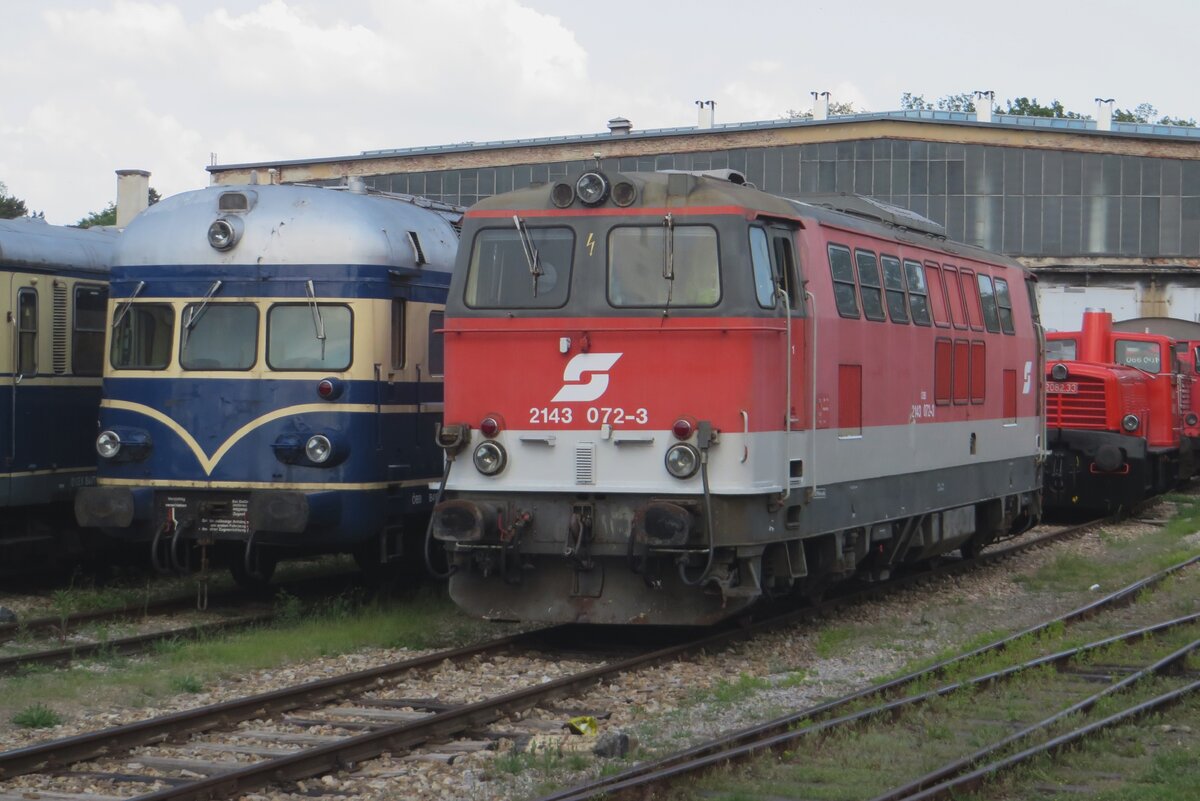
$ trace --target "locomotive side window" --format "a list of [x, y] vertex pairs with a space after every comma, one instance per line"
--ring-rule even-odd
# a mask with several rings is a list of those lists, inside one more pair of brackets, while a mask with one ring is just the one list
[[428, 323], [428, 366], [430, 374], [436, 376], [444, 375], [444, 335], [443, 331], [444, 325], [444, 311], [430, 311]]
[[75, 286], [74, 299], [72, 343], [72, 370], [75, 375], [88, 376], [100, 375], [102, 371], [104, 335], [105, 311], [108, 295], [107, 287], [92, 285], [80, 284]]
[[920, 263], [914, 261], [906, 260], [904, 266], [908, 287], [908, 295], [909, 307], [912, 321], [918, 325], [927, 326], [931, 325], [930, 309], [927, 286], [924, 272]]
[[22, 289], [18, 292], [17, 315], [17, 325], [18, 345], [17, 374], [21, 376], [37, 375], [37, 339], [38, 329], [37, 292], [32, 289]]
[[854, 271], [849, 250], [843, 246], [831, 245], [827, 249], [831, 269], [836, 306], [840, 315], [844, 317], [858, 318], [857, 294], [854, 276]]
[[273, 370], [344, 370], [350, 366], [352, 357], [352, 316], [350, 308], [343, 304], [309, 304], [279, 304], [269, 308], [267, 320], [267, 363]]
[[180, 366], [186, 370], [247, 370], [256, 363], [257, 354], [259, 313], [255, 306], [248, 304], [213, 304], [195, 303], [184, 306], [180, 336]]
[[170, 363], [174, 323], [174, 309], [167, 304], [149, 303], [135, 303], [122, 307], [126, 310], [113, 331], [110, 355], [110, 362], [115, 369], [143, 369], [156, 370], [165, 368]]
[[753, 226], [749, 229], [750, 237], [750, 253], [757, 300], [760, 306], [764, 308], [773, 308], [775, 304], [774, 278], [772, 271], [770, 249], [766, 232], [761, 227]]
[[883, 270], [883, 279], [889, 316], [893, 323], [907, 324], [909, 320], [904, 287], [903, 273], [900, 262], [897, 258], [885, 255], [880, 258]]
[[391, 305], [391, 370], [400, 370], [406, 365], [406, 338], [405, 334], [406, 318], [406, 305], [404, 299], [393, 299]]
[[803, 294], [800, 285], [799, 266], [794, 253], [791, 233], [775, 231], [772, 236], [775, 259], [776, 271], [779, 276], [784, 290], [788, 296], [789, 307], [792, 313], [800, 316], [804, 316], [805, 308]]
[[649, 226], [617, 226], [610, 231], [608, 239], [608, 299], [611, 305], [618, 307], [709, 307], [717, 305], [721, 297], [717, 237], [715, 229], [706, 225], [659, 225]]
[[968, 321], [971, 328], [977, 331], [983, 331], [983, 324], [981, 314], [981, 299], [975, 281], [975, 272], [967, 268], [960, 268], [961, 284], [964, 291]]
[[965, 303], [957, 269], [950, 265], [943, 265], [943, 270], [945, 277], [947, 296], [951, 319], [955, 328], [966, 329], [968, 325], [965, 313]]
[[468, 269], [464, 301], [468, 307], [483, 309], [524, 308], [559, 308], [566, 304], [571, 276], [574, 235], [570, 229], [562, 227], [545, 228], [525, 227], [512, 227], [481, 230], [476, 236]]
[[1115, 344], [1115, 359], [1116, 363], [1133, 367], [1151, 373], [1159, 373], [1162, 366], [1162, 361], [1158, 343], [1132, 340], [1117, 340]]
[[925, 265], [926, 276], [928, 280], [930, 305], [935, 325], [939, 327], [949, 327], [950, 323], [947, 308], [945, 288], [942, 281], [941, 272], [937, 265], [928, 261]]
[[[986, 327], [989, 332], [996, 333], [1000, 332], [1000, 323], [996, 296], [990, 276], [980, 273], [977, 277], [979, 290], [982, 301]], [[1010, 329], [1011, 327], [1011, 309], [1009, 309], [1010, 317]]]
[[995, 293], [1000, 329], [1006, 334], [1014, 334], [1015, 330], [1011, 298], [1007, 281], [1000, 278], [995, 278]]
[[861, 300], [865, 317], [870, 320], [881, 321], [885, 319], [878, 264], [874, 253], [856, 250], [855, 254], [859, 279]]
[[1045, 357], [1046, 361], [1076, 360], [1077, 344], [1075, 340], [1069, 339], [1062, 339], [1060, 340], [1047, 340], [1045, 348]]

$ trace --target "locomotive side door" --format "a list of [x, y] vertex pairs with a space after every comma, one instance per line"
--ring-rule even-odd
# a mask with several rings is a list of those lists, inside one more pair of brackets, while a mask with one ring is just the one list
[[33, 417], [37, 412], [36, 400], [32, 395], [33, 390], [27, 382], [36, 377], [38, 370], [39, 344], [39, 296], [36, 277], [12, 272], [8, 290], [6, 321], [11, 339], [5, 358], [9, 368], [9, 401], [4, 423], [5, 427], [2, 459], [7, 475], [2, 500], [4, 504], [20, 503], [24, 500], [14, 495], [11, 473], [37, 469], [36, 430]]

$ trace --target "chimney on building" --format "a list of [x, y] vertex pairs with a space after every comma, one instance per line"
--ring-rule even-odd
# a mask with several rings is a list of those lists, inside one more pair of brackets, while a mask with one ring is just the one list
[[829, 115], [829, 102], [830, 94], [828, 91], [818, 92], [810, 92], [814, 99], [813, 104], [813, 120], [827, 120]]
[[147, 208], [149, 204], [149, 182], [150, 172], [137, 169], [123, 169], [115, 171], [118, 177], [116, 227], [121, 228], [126, 227], [132, 219]]
[[607, 125], [611, 135], [616, 136], [624, 136], [629, 134], [632, 129], [632, 125], [630, 121], [623, 117], [614, 117], [608, 121]]
[[1112, 110], [1115, 99], [1110, 97], [1106, 99], [1097, 97], [1095, 100], [1097, 105], [1096, 120], [1096, 124], [1097, 130], [1104, 131], [1112, 131]]
[[715, 121], [715, 101], [711, 100], [706, 101], [698, 100], [694, 102], [698, 108], [698, 118], [697, 129], [711, 129]]
[[993, 121], [994, 90], [977, 90], [973, 92], [975, 99], [976, 116], [977, 122], [990, 123]]

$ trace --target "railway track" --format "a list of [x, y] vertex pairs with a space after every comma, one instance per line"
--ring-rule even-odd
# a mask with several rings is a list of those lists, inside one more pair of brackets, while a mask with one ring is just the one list
[[[986, 778], [1044, 754], [1053, 753], [1112, 726], [1158, 710], [1200, 690], [1200, 676], [1193, 672], [1172, 679], [1182, 663], [1200, 649], [1200, 613], [1113, 633], [1089, 643], [993, 669], [982, 674], [938, 685], [931, 690], [903, 695], [906, 690], [938, 680], [963, 666], [1064, 626], [1078, 624], [1113, 608], [1135, 602], [1138, 594], [1200, 560], [1199, 555], [1056, 618], [910, 674], [638, 766], [626, 771], [545, 796], [538, 801], [581, 801], [592, 798], [645, 798], [712, 769], [772, 752], [795, 751], [820, 735], [822, 748], [805, 749], [805, 764], [810, 767], [826, 757], [829, 765], [862, 764], [863, 740], [845, 741], [859, 756], [825, 746], [836, 731], [877, 723], [877, 736], [912, 740], [914, 709], [956, 696], [970, 700], [957, 706], [967, 719], [956, 723], [939, 717], [937, 725], [955, 747], [977, 735], [985, 708], [978, 690], [1013, 683], [1006, 703], [1022, 697], [1034, 713], [1069, 696], [1077, 696], [1047, 717], [1038, 717], [969, 754], [957, 757], [876, 797], [873, 801], [943, 799], [978, 788]], [[1092, 711], [1102, 699], [1117, 699], [1134, 688], [1140, 689], [1119, 711], [1064, 727], [1064, 722]], [[1142, 640], [1181, 630], [1188, 632], [1187, 642], [1164, 655], [1154, 655], [1154, 647], [1138, 648]], [[1132, 653], [1127, 662], [1105, 668], [1087, 664], [1088, 657], [1101, 652], [1109, 660], [1115, 646], [1126, 646]], [[829, 785], [837, 771], [812, 768]], [[806, 797], [804, 781], [796, 780], [796, 797]], [[1054, 668], [1054, 683], [1047, 682], [1047, 672], [1038, 668]], [[1100, 692], [1091, 692], [1098, 681], [1107, 685]]]
[[[645, 647], [630, 656], [593, 651], [570, 638], [577, 627], [552, 627], [342, 676], [119, 727], [0, 753], [0, 800], [33, 792], [70, 798], [74, 784], [82, 778], [111, 787], [115, 798], [186, 799], [223, 798], [352, 766], [383, 754], [403, 754], [437, 743], [423, 758], [451, 761], [456, 750], [488, 747], [498, 739], [519, 740], [562, 728], [562, 701], [578, 696], [601, 681], [700, 652], [716, 650], [778, 628], [791, 625], [940, 574], [955, 573], [1081, 533], [1086, 524], [1031, 537], [971, 560], [944, 563], [929, 573], [904, 577], [881, 587], [872, 586], [814, 607], [775, 614], [744, 627], [702, 632], [663, 647]], [[521, 653], [540, 652], [532, 686], [523, 676], [492, 677], [475, 696], [440, 693], [428, 676], [474, 663], [499, 666]], [[444, 687], [469, 688], [472, 682], [453, 677]]]

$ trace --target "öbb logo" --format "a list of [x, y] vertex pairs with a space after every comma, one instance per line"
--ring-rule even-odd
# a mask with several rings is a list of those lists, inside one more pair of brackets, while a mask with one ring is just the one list
[[[575, 356], [566, 365], [563, 376], [564, 385], [553, 398], [551, 402], [584, 402], [597, 400], [605, 393], [609, 384], [608, 372], [623, 354], [619, 353], [583, 353]], [[592, 373], [587, 383], [580, 383], [585, 373]]]

